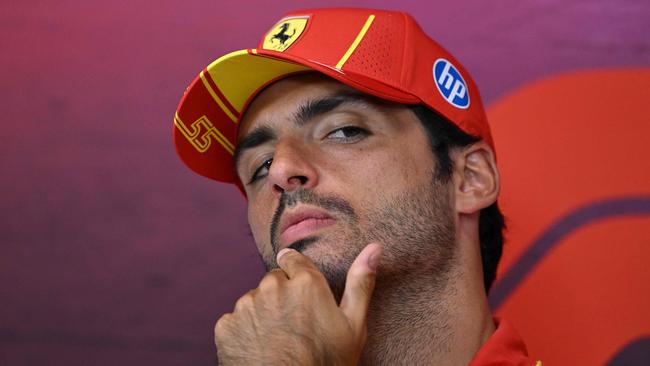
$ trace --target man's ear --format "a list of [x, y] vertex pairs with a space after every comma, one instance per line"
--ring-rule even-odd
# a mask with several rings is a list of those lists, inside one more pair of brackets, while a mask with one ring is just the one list
[[481, 141], [464, 148], [458, 149], [451, 154], [454, 161], [455, 207], [458, 213], [471, 214], [479, 211], [484, 208], [489, 206], [496, 201], [500, 187], [500, 180], [493, 150], [485, 142]]

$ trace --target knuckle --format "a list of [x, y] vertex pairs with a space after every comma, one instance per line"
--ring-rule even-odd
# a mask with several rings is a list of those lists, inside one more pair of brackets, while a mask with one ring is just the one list
[[[263, 291], [273, 291], [277, 290], [280, 286], [280, 282], [281, 280], [278, 276], [278, 272], [272, 272], [277, 270], [273, 270], [273, 271], [268, 273], [262, 280], [260, 283], [259, 288]], [[280, 271], [282, 270], [278, 270], [276, 271]]]
[[318, 281], [318, 276], [312, 271], [302, 271], [300, 272], [294, 276], [294, 280], [297, 284], [304, 285], [312, 284]]
[[240, 312], [245, 310], [246, 309], [253, 307], [254, 303], [254, 294], [253, 290], [251, 290], [244, 295], [238, 299], [235, 305], [235, 312]]
[[214, 331], [215, 335], [215, 339], [221, 339], [225, 333], [227, 333], [228, 326], [230, 322], [232, 315], [228, 313], [229, 314], [225, 314], [219, 318], [215, 324]]
[[351, 281], [352, 285], [349, 286], [353, 289], [356, 293], [365, 298], [370, 298], [374, 290], [374, 281], [366, 276], [359, 276], [353, 280], [355, 281]]
[[356, 290], [361, 297], [365, 299], [370, 299], [371, 295], [372, 297], [372, 292], [369, 285], [364, 284], [362, 285], [357, 286]]
[[352, 266], [348, 271], [348, 276], [357, 277], [362, 278], [360, 277], [365, 277], [367, 274], [366, 269], [359, 266]]

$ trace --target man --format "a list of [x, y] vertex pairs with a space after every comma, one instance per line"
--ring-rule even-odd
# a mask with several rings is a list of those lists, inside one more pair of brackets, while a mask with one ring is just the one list
[[174, 119], [177, 152], [190, 168], [212, 179], [236, 184], [248, 199], [248, 216], [253, 236], [268, 270], [258, 287], [237, 300], [234, 311], [221, 317], [215, 326], [215, 339], [221, 364], [310, 365], [397, 365], [530, 364], [525, 347], [509, 324], [492, 320], [486, 298], [501, 253], [503, 220], [496, 205], [499, 183], [492, 140], [476, 86], [457, 60], [424, 34], [412, 18], [404, 13], [358, 9], [318, 9], [290, 13], [273, 26], [256, 49], [235, 52], [218, 59], [200, 74], [185, 94]]

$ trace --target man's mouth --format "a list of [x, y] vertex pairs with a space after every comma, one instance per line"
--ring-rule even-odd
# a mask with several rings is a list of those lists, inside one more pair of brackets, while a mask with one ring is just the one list
[[294, 210], [288, 211], [283, 215], [280, 221], [279, 230], [280, 234], [278, 240], [278, 250], [284, 248], [297, 241], [305, 238], [314, 234], [318, 231], [334, 224], [336, 220], [326, 213], [317, 209], [309, 208], [299, 208]]

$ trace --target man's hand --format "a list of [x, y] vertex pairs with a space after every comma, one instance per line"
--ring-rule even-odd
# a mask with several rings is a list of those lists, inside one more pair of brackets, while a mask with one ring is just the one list
[[237, 301], [234, 312], [222, 316], [215, 325], [215, 338], [220, 365], [356, 365], [363, 349], [366, 338], [366, 319], [369, 302], [374, 289], [376, 270], [383, 248], [378, 244], [369, 244], [359, 254], [348, 271], [344, 293], [339, 307], [325, 278], [309, 258], [292, 249], [284, 249], [278, 253], [278, 265], [282, 268], [270, 271], [262, 280], [257, 288], [250, 291]]

